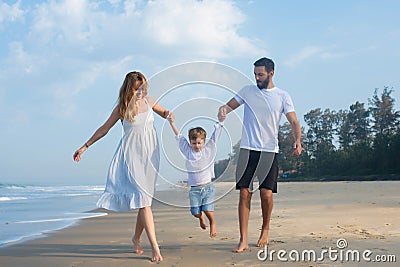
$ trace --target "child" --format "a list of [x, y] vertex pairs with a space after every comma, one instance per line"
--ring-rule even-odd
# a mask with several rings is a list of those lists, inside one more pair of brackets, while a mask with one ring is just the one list
[[188, 174], [188, 180], [187, 184], [191, 187], [189, 194], [191, 215], [199, 219], [201, 228], [206, 230], [206, 222], [203, 213], [205, 214], [209, 221], [210, 227], [210, 237], [216, 237], [216, 224], [214, 216], [214, 207], [215, 187], [211, 180], [215, 177], [214, 170], [214, 162], [216, 154], [216, 143], [221, 133], [223, 124], [222, 122], [216, 122], [214, 131], [210, 139], [207, 143], [205, 142], [206, 136], [206, 131], [200, 127], [190, 129], [188, 135], [190, 143], [181, 134], [179, 130], [176, 126], [172, 118], [168, 118], [173, 131], [174, 132], [179, 143], [179, 148], [185, 157], [186, 159], [186, 167]]

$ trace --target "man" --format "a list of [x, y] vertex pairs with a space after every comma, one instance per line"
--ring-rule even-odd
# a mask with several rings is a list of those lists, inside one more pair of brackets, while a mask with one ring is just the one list
[[268, 244], [268, 233], [273, 204], [273, 199], [272, 194], [277, 192], [277, 183], [278, 169], [277, 154], [279, 150], [278, 141], [279, 123], [282, 115], [284, 113], [291, 126], [295, 141], [293, 147], [294, 148], [293, 155], [300, 155], [302, 148], [300, 141], [301, 135], [301, 130], [300, 125], [297, 119], [292, 100], [287, 92], [276, 87], [272, 80], [274, 73], [274, 63], [271, 59], [265, 58], [261, 58], [254, 63], [254, 73], [257, 85], [250, 85], [243, 88], [225, 105], [219, 107], [218, 117], [220, 121], [225, 120], [227, 114], [244, 104], [244, 110], [243, 125], [239, 156], [236, 172], [236, 189], [240, 190], [240, 198], [238, 206], [239, 223], [240, 231], [240, 240], [238, 245], [233, 251], [238, 253], [249, 249], [248, 242], [248, 223], [250, 212], [250, 206], [252, 194], [252, 186], [253, 178], [257, 176], [259, 184], [263, 222], [260, 236], [257, 243], [257, 247], [263, 247]]

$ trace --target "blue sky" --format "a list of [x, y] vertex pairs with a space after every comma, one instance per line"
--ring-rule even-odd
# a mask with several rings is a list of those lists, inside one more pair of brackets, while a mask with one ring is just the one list
[[[121, 127], [117, 124], [107, 135], [85, 153], [81, 162], [77, 164], [72, 161], [72, 154], [107, 118], [116, 102], [119, 88], [126, 73], [132, 70], [142, 71], [149, 79], [172, 66], [195, 61], [208, 61], [229, 66], [253, 80], [253, 61], [264, 56], [271, 57], [276, 63], [275, 85], [290, 92], [295, 105], [297, 114], [303, 125], [303, 115], [314, 108], [346, 109], [356, 101], [367, 103], [376, 88], [387, 86], [394, 89], [393, 98], [400, 101], [400, 79], [398, 67], [400, 60], [400, 3], [394, 0], [372, 1], [351, 0], [331, 1], [244, 1], [214, 0], [196, 1], [192, 0], [68, 1], [0, 1], [0, 119], [1, 131], [0, 146], [3, 152], [0, 168], [0, 183], [59, 184], [103, 184], [110, 161], [121, 135]], [[199, 87], [181, 92], [184, 97], [207, 97], [206, 92]], [[165, 98], [164, 105], [172, 110], [173, 102]]]

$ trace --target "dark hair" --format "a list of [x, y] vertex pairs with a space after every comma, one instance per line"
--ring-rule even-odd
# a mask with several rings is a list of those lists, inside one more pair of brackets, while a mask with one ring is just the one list
[[266, 71], [269, 72], [273, 70], [274, 70], [274, 63], [271, 59], [264, 57], [259, 59], [255, 62], [254, 61], [254, 66], [264, 66]]
[[188, 136], [190, 140], [195, 140], [199, 137], [204, 140], [206, 139], [206, 131], [201, 127], [194, 127], [196, 128], [191, 128], [188, 133]]

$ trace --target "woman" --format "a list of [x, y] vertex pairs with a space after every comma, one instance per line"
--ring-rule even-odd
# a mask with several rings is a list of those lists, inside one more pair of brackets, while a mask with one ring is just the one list
[[156, 133], [153, 124], [154, 120], [153, 111], [164, 118], [174, 115], [159, 105], [155, 100], [147, 96], [147, 81], [143, 74], [135, 71], [127, 74], [120, 89], [118, 103], [107, 120], [93, 135], [85, 144], [74, 153], [73, 157], [76, 162], [80, 161], [82, 153], [86, 151], [88, 147], [107, 134], [117, 121], [121, 120], [124, 132], [123, 136], [118, 146], [109, 168], [106, 187], [97, 204], [99, 207], [115, 211], [127, 211], [133, 209], [139, 209], [136, 222], [135, 232], [132, 238], [136, 253], [143, 254], [140, 242], [141, 235], [145, 229], [152, 248], [152, 261], [158, 262], [163, 260], [157, 243], [151, 205], [154, 192], [154, 188], [159, 167], [159, 146]]

